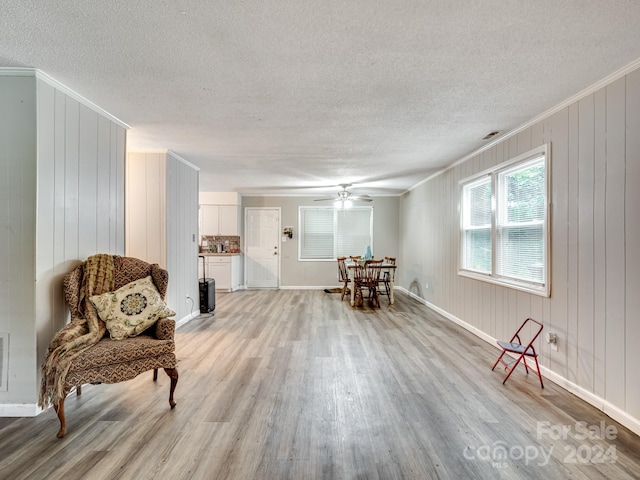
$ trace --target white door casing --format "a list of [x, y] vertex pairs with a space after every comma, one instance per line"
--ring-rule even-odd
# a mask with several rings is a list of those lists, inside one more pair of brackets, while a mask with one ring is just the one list
[[247, 288], [278, 288], [279, 284], [280, 258], [280, 207], [267, 208], [247, 207], [245, 211], [245, 275]]

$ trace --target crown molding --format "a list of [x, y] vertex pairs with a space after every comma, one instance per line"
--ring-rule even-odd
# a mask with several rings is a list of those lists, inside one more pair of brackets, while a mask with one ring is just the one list
[[21, 67], [0, 67], [0, 76], [26, 77], [33, 76], [60, 91], [66, 95], [74, 99], [83, 105], [127, 130], [132, 127], [103, 109], [97, 105], [44, 72], [35, 68]]
[[451, 164], [427, 177], [406, 190], [403, 194], [407, 193], [451, 169], [467, 161], [498, 144], [564, 109], [584, 98], [594, 93], [635, 70], [640, 68], [640, 58], [614, 72], [553, 107], [547, 110], [528, 121], [502, 135], [497, 136], [481, 147], [468, 154]]
[[197, 171], [200, 171], [200, 168], [182, 157], [174, 152], [168, 149], [167, 154], [170, 155], [182, 163], [192, 168]]

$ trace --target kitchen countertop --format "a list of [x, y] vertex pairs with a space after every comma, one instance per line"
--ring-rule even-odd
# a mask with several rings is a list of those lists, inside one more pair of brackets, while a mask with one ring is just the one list
[[241, 255], [241, 252], [227, 253], [204, 252], [203, 252], [199, 253], [200, 256], [234, 256]]

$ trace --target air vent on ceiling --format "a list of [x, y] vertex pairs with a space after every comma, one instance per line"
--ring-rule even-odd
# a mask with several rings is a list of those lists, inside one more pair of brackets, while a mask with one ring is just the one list
[[489, 133], [484, 137], [483, 136], [482, 140], [487, 140], [499, 134], [501, 132], [497, 131], [493, 131]]
[[8, 346], [9, 334], [7, 333], [0, 333], [0, 391], [7, 391], [8, 363], [8, 356], [9, 344]]

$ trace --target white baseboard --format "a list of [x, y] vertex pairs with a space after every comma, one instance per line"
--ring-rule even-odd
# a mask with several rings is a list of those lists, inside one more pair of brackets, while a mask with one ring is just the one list
[[324, 286], [289, 286], [281, 285], [277, 288], [284, 290], [320, 290], [338, 288], [342, 288], [338, 285]]
[[183, 325], [187, 323], [191, 320], [199, 316], [201, 311], [197, 310], [199, 311], [193, 312], [191, 314], [184, 317], [177, 321], [175, 327], [176, 329]]
[[[640, 435], [640, 419], [634, 417], [627, 412], [612, 404], [600, 396], [596, 395], [544, 366], [540, 366], [541, 373], [544, 377], [602, 411], [607, 415], [638, 435]], [[466, 322], [409, 291], [402, 287], [394, 287], [398, 290], [403, 292], [448, 319], [469, 331], [493, 346], [497, 349], [496, 339]]]
[[36, 404], [0, 404], [0, 417], [34, 417], [45, 411]]

